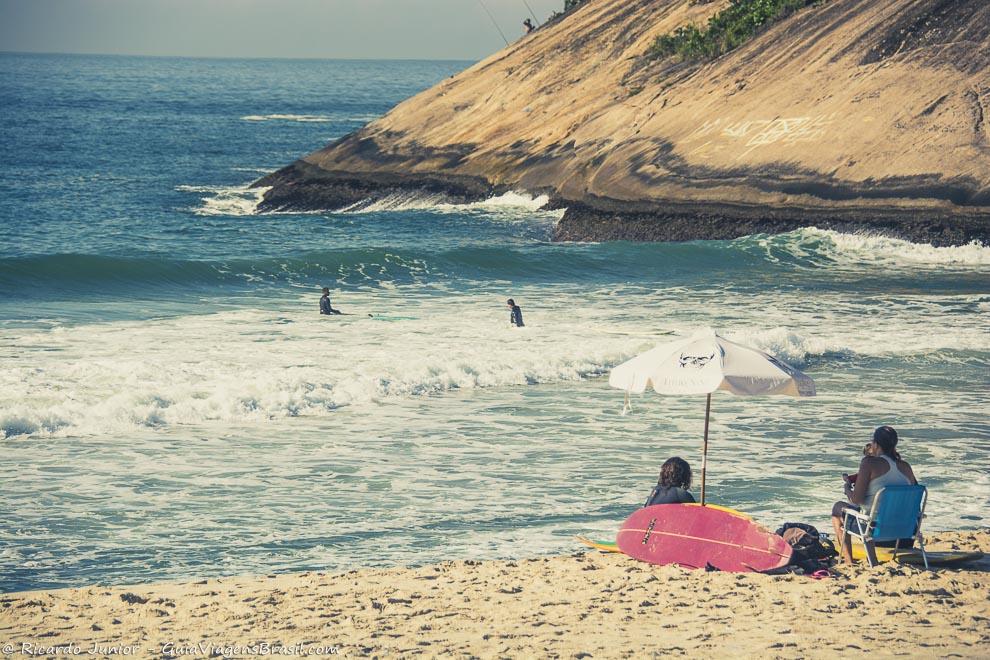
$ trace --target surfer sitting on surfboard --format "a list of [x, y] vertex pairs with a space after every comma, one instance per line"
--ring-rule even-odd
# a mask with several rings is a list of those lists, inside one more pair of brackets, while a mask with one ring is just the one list
[[689, 464], [679, 457], [671, 457], [661, 467], [658, 482], [644, 506], [650, 506], [660, 504], [694, 503], [695, 500], [689, 491], [691, 483], [691, 470]]
[[332, 308], [329, 296], [329, 288], [325, 286], [322, 290], [322, 296], [320, 300], [320, 315], [338, 315], [343, 313], [339, 310]]

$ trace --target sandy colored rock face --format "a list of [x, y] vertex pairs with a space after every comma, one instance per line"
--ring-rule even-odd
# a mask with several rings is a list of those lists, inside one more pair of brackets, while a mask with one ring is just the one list
[[[333, 647], [348, 657], [405, 655], [499, 657], [646, 657], [673, 654], [704, 658], [729, 653], [743, 657], [847, 657], [869, 649], [872, 657], [985, 657], [990, 640], [990, 563], [985, 559], [964, 569], [926, 571], [912, 566], [854, 567], [837, 579], [815, 580], [800, 576], [712, 573], [644, 564], [621, 555], [589, 554], [512, 561], [454, 562], [409, 569], [363, 570], [337, 575], [306, 573], [247, 579], [236, 578], [188, 583], [33, 592], [0, 596], [0, 637], [5, 657], [21, 657], [21, 645], [58, 646], [74, 644], [83, 649], [128, 647], [137, 657], [160, 657], [194, 648], [189, 657], [209, 656], [204, 647], [220, 652], [238, 647], [310, 649]], [[931, 548], [990, 550], [990, 531], [940, 534]]]
[[564, 19], [524, 37], [510, 47], [405, 102], [360, 131], [310, 155], [275, 179], [268, 203], [276, 207], [307, 206], [288, 186], [320, 181], [328, 188], [337, 177], [377, 180], [381, 174], [398, 174], [414, 187], [417, 176], [465, 178], [499, 188], [551, 191], [561, 205], [578, 205], [607, 212], [648, 211], [661, 216], [667, 205], [716, 207], [723, 217], [801, 217], [806, 210], [839, 218], [867, 218], [876, 212], [902, 218], [965, 217], [976, 220], [986, 233], [990, 209], [990, 5], [978, 0], [833, 0], [802, 10], [715, 62], [689, 65], [641, 58], [656, 37], [687, 23], [703, 23], [726, 2], [694, 4], [686, 0], [590, 0]]

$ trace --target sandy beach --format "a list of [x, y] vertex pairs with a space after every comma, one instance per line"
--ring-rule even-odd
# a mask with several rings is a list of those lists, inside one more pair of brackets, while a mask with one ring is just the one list
[[[990, 0], [433, 0], [426, 2], [0, 0], [0, 143], [0, 475], [0, 660], [30, 656], [461, 658], [977, 658], [990, 659], [990, 417], [987, 413], [990, 299]], [[754, 572], [787, 562], [791, 549], [767, 531], [801, 520], [832, 532], [828, 513], [842, 496], [878, 513], [878, 534], [929, 533], [929, 549], [979, 557], [962, 565], [843, 565], [813, 576]], [[619, 534], [626, 555], [582, 546], [583, 535], [611, 542]]]
[[[839, 578], [816, 580], [801, 576], [712, 573], [640, 563], [623, 556], [579, 551], [572, 555], [511, 561], [458, 561], [413, 568], [367, 569], [338, 574], [306, 573], [105, 588], [97, 587], [7, 594], [1, 598], [0, 637], [4, 658], [44, 652], [81, 655], [121, 653], [142, 657], [286, 655], [537, 657], [636, 657], [676, 655], [701, 657], [723, 652], [744, 657], [846, 657], [867, 651], [883, 657], [985, 657], [990, 644], [990, 561], [986, 558], [961, 568], [928, 570], [908, 565], [842, 568]], [[933, 534], [929, 549], [978, 549], [990, 553], [990, 530]]]

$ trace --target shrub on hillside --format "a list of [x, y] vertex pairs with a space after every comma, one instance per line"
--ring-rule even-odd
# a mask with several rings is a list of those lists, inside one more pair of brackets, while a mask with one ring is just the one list
[[712, 16], [704, 29], [691, 25], [678, 27], [674, 32], [657, 37], [647, 55], [656, 58], [677, 56], [683, 59], [713, 59], [737, 47], [751, 38], [767, 26], [780, 20], [808, 5], [815, 4], [823, 0], [731, 0], [728, 7]]

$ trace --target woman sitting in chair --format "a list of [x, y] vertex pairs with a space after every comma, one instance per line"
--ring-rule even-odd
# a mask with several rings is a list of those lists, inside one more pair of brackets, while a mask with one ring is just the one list
[[902, 459], [896, 450], [898, 439], [896, 431], [891, 426], [881, 426], [874, 431], [871, 450], [861, 461], [857, 475], [844, 475], [844, 488], [848, 501], [835, 502], [832, 512], [832, 522], [843, 559], [848, 563], [852, 563], [851, 540], [845, 535], [843, 516], [843, 509], [852, 508], [868, 513], [876, 495], [883, 487], [895, 485], [915, 485], [917, 481], [910, 465]]
[[660, 504], [694, 503], [695, 499], [688, 491], [691, 485], [691, 470], [689, 464], [679, 457], [672, 457], [662, 465], [658, 482], [644, 506], [649, 506]]

